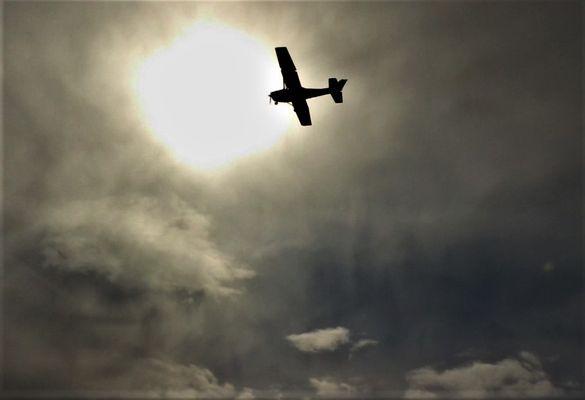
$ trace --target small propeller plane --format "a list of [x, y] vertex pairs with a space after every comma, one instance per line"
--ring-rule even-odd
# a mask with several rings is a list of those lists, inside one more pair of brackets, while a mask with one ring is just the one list
[[275, 50], [283, 78], [283, 89], [271, 92], [269, 95], [269, 100], [274, 100], [275, 105], [281, 102], [292, 104], [302, 126], [307, 126], [312, 124], [307, 99], [324, 95], [330, 94], [336, 103], [343, 103], [342, 90], [348, 79], [337, 80], [336, 78], [329, 78], [329, 86], [326, 88], [304, 88], [301, 84], [295, 66], [289, 53], [287, 47], [276, 47]]

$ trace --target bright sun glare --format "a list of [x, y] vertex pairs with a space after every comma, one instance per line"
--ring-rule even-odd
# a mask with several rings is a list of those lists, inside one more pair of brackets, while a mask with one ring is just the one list
[[235, 159], [270, 147], [283, 135], [291, 120], [292, 111], [268, 104], [268, 92], [282, 87], [282, 78], [272, 50], [243, 32], [212, 22], [198, 22], [168, 47], [159, 51], [141, 65], [136, 76], [136, 88], [144, 115], [156, 135], [171, 148], [179, 159], [197, 168], [209, 170], [225, 165]]

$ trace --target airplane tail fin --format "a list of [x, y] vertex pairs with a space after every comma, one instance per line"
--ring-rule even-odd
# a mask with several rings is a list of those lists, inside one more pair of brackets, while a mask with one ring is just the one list
[[342, 79], [338, 81], [336, 78], [329, 78], [329, 85], [330, 93], [335, 103], [342, 103], [343, 101], [342, 90], [344, 86], [347, 81], [347, 79]]

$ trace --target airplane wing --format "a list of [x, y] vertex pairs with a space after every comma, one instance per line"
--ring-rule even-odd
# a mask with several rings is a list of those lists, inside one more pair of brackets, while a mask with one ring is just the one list
[[292, 102], [295, 111], [302, 126], [312, 125], [311, 118], [308, 105], [305, 99], [297, 100]]
[[301, 87], [300, 81], [297, 73], [296, 68], [288, 51], [287, 47], [275, 47], [276, 53], [285, 85], [289, 88], [294, 88]]

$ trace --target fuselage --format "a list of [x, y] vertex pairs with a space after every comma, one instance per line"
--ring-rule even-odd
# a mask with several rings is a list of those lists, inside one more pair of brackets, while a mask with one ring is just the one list
[[302, 87], [293, 89], [287, 88], [271, 92], [269, 96], [276, 102], [284, 102], [288, 103], [292, 102], [296, 100], [305, 100], [309, 98], [317, 97], [331, 93], [330, 88], [307, 88]]

